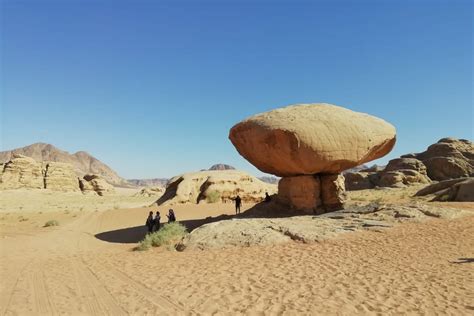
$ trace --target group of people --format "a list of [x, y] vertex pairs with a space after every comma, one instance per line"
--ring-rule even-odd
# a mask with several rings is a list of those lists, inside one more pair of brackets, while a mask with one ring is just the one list
[[[147, 226], [149, 234], [155, 231], [155, 232], [159, 230], [160, 228], [161, 223], [161, 219], [160, 212], [156, 210], [156, 214], [154, 218], [153, 216], [153, 212], [151, 210], [145, 224]], [[236, 214], [240, 214], [241, 212], [242, 199], [238, 194], [236, 197], [232, 199], [235, 203], [235, 210]], [[168, 219], [168, 223], [175, 222], [176, 218], [173, 210], [169, 208], [169, 211], [167, 215]], [[271, 198], [267, 192], [266, 191], [264, 201], [268, 203], [269, 202], [271, 201]]]
[[[160, 228], [161, 222], [161, 218], [160, 213], [161, 212], [157, 211], [155, 217], [153, 217], [153, 213], [151, 210], [145, 224], [146, 225], [148, 229], [148, 233], [157, 232]], [[176, 217], [173, 210], [169, 208], [169, 211], [167, 215], [168, 219], [168, 223], [174, 222], [176, 221]]]

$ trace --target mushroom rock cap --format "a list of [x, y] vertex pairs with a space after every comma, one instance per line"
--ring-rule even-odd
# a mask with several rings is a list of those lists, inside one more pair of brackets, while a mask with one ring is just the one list
[[297, 104], [255, 115], [235, 125], [230, 131], [229, 138], [240, 154], [261, 171], [283, 177], [290, 176], [324, 173], [334, 174], [384, 156], [392, 150], [396, 140], [396, 131], [394, 126], [379, 118], [363, 113], [355, 112], [345, 108], [329, 104]]

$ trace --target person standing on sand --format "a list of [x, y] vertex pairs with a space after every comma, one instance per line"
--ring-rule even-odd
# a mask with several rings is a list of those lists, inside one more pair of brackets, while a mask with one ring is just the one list
[[235, 207], [236, 215], [239, 214], [240, 214], [241, 210], [241, 203], [242, 203], [241, 199], [239, 195], [236, 195], [238, 196], [234, 199], [235, 203]]
[[170, 208], [168, 215], [167, 214], [168, 219], [168, 223], [171, 223], [176, 221], [176, 218], [173, 210], [171, 209]]
[[149, 215], [146, 221], [146, 225], [148, 228], [148, 233], [152, 233], [153, 231], [154, 224], [153, 213], [151, 210], [149, 213]]
[[271, 201], [271, 197], [269, 196], [268, 192], [265, 192], [265, 197], [264, 201], [267, 203]]
[[156, 211], [156, 215], [154, 220], [155, 230], [155, 231], [159, 231], [160, 227], [160, 222], [161, 218], [160, 213], [159, 211]]

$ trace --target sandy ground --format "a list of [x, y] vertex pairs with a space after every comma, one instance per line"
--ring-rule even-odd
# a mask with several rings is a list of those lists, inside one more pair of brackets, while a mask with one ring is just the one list
[[[69, 211], [25, 212], [3, 210], [0, 214], [0, 303], [2, 315], [47, 315], [52, 314], [87, 315], [163, 314], [167, 315], [220, 314], [284, 314], [288, 315], [303, 314], [438, 314], [467, 315], [474, 312], [474, 216], [456, 220], [435, 219], [422, 223], [406, 223], [382, 232], [365, 231], [342, 235], [335, 239], [313, 244], [292, 243], [276, 246], [237, 248], [219, 250], [175, 252], [157, 248], [144, 252], [130, 251], [144, 235], [143, 223], [150, 208], [126, 209], [112, 209], [107, 210], [87, 211], [75, 209]], [[179, 220], [199, 220], [207, 217], [234, 213], [231, 204], [173, 206]], [[60, 220], [60, 226], [43, 228], [41, 224], [48, 219]], [[474, 210], [473, 203], [449, 203], [449, 206]], [[21, 222], [19, 215], [29, 219]], [[166, 208], [158, 208], [164, 213]]]

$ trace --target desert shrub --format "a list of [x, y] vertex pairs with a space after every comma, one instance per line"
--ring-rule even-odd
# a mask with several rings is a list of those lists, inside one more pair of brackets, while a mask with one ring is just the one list
[[59, 222], [56, 220], [51, 220], [47, 221], [44, 225], [44, 227], [57, 226], [59, 226]]
[[219, 201], [221, 197], [221, 194], [219, 192], [215, 191], [212, 191], [208, 193], [206, 197], [206, 201], [209, 203], [215, 203]]
[[140, 243], [134, 250], [142, 251], [147, 250], [152, 247], [169, 246], [174, 246], [174, 244], [178, 242], [185, 236], [187, 232], [185, 226], [177, 222], [175, 222], [166, 224], [161, 227], [159, 231], [146, 235], [145, 237]]

